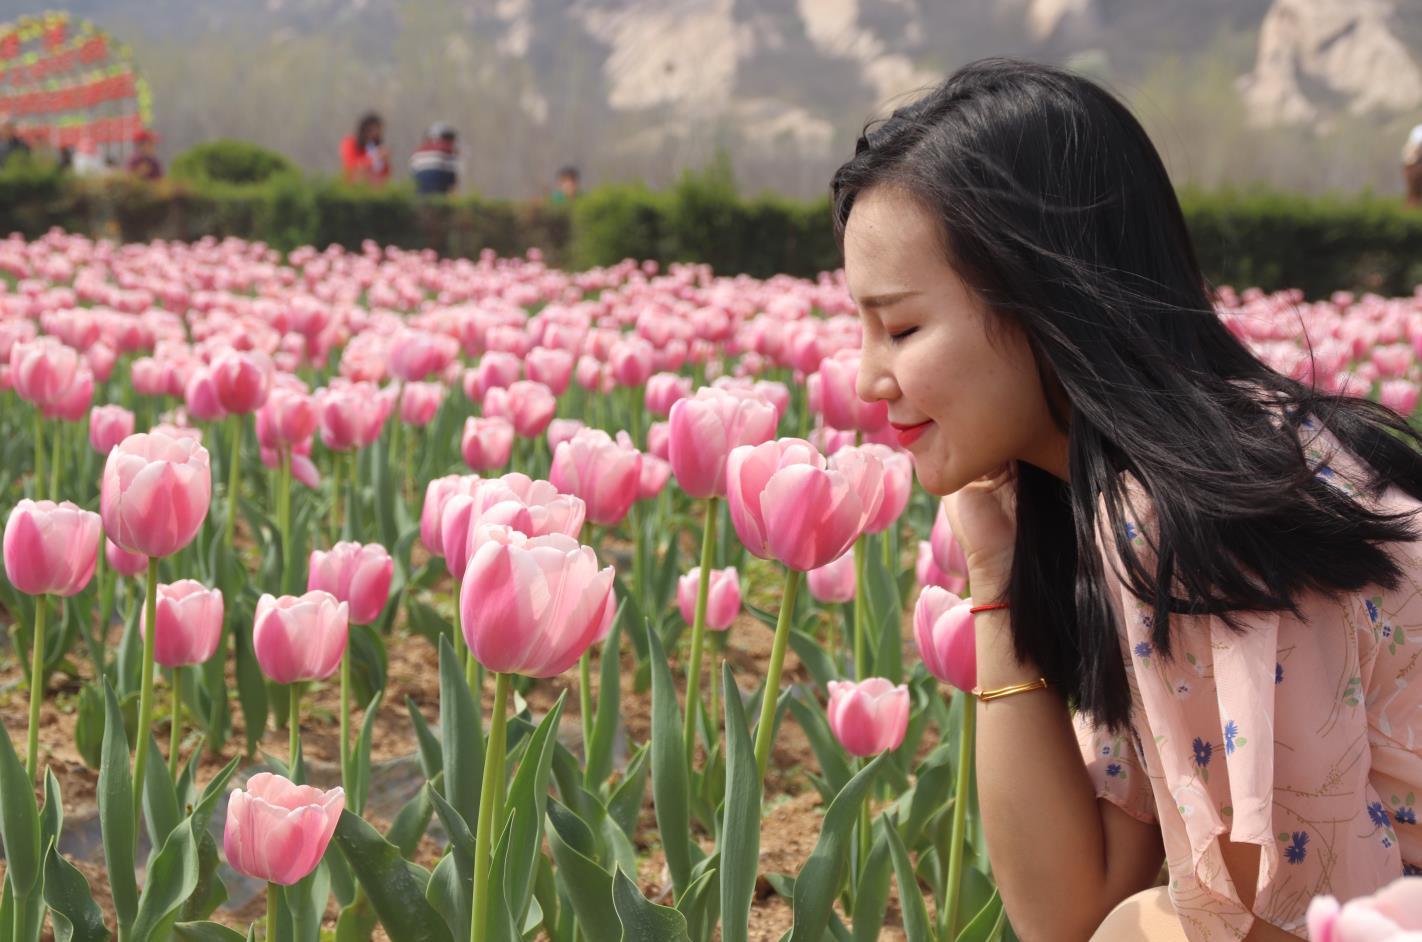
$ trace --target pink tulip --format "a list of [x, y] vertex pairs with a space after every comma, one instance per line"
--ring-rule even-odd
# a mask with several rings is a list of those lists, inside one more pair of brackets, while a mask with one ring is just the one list
[[1414, 876], [1398, 878], [1372, 896], [1353, 899], [1342, 905], [1333, 896], [1319, 896], [1310, 903], [1306, 915], [1309, 939], [1315, 942], [1412, 942], [1422, 937], [1422, 880]]
[[300, 596], [273, 597], [269, 594], [262, 595], [256, 607], [253, 647], [256, 658], [264, 674], [273, 681], [284, 684], [329, 678], [338, 668], [347, 645], [349, 605], [325, 591], [315, 590]]
[[184, 389], [184, 400], [186, 409], [189, 416], [200, 421], [217, 421], [228, 415], [218, 396], [212, 369], [207, 366], [196, 370], [190, 375]]
[[812, 596], [818, 601], [825, 604], [837, 604], [851, 601], [855, 596], [857, 583], [853, 552], [847, 553], [825, 565], [809, 571], [807, 577], [808, 586]]
[[680, 487], [691, 497], [704, 498], [727, 495], [727, 459], [733, 449], [742, 445], [756, 445], [773, 438], [777, 421], [774, 406], [753, 396], [738, 395], [729, 391], [703, 387], [692, 397], [679, 400], [670, 408], [668, 458]]
[[[210, 589], [195, 580], [181, 580], [170, 584], [160, 584], [157, 589], [156, 610], [155, 661], [162, 666], [173, 668], [204, 663], [215, 654], [221, 636], [224, 613], [224, 601], [221, 589]], [[147, 609], [140, 614], [140, 637], [147, 637]]]
[[134, 390], [137, 394], [145, 396], [160, 396], [166, 394], [168, 382], [167, 371], [163, 365], [153, 357], [147, 356], [134, 359], [130, 365], [130, 379]]
[[110, 451], [103, 473], [101, 491], [101, 512], [105, 532], [121, 549], [151, 557], [170, 556], [192, 541], [207, 513], [211, 495], [211, 477], [208, 451], [195, 441], [155, 432], [131, 435]]
[[496, 479], [498, 483], [507, 488], [529, 509], [532, 529], [525, 532], [532, 536], [538, 536], [550, 533], [559, 533], [576, 538], [581, 531], [586, 517], [586, 503], [575, 495], [562, 494], [547, 480], [535, 480], [520, 472], [513, 472]]
[[148, 557], [138, 553], [131, 553], [120, 548], [110, 539], [106, 537], [104, 541], [105, 558], [110, 568], [121, 576], [132, 577], [145, 573], [149, 562]]
[[77, 351], [48, 335], [31, 341], [15, 342], [10, 350], [9, 367], [14, 390], [23, 399], [42, 408], [61, 399], [73, 384], [80, 366], [80, 358]]
[[477, 473], [504, 467], [510, 459], [515, 431], [512, 423], [501, 417], [469, 417], [466, 421], [461, 442], [461, 452], [466, 464]]
[[652, 455], [665, 461], [669, 461], [670, 423], [666, 421], [652, 423], [649, 427], [647, 434], [647, 452]]
[[505, 388], [490, 389], [484, 398], [483, 409], [485, 416], [505, 418], [511, 422], [516, 433], [522, 437], [533, 437], [543, 433], [555, 414], [557, 401], [551, 390], [542, 384], [522, 379]]
[[962, 577], [966, 579], [968, 568], [966, 557], [952, 530], [945, 505], [941, 500], [930, 535], [930, 542], [935, 564], [939, 570], [954, 578]]
[[[718, 570], [712, 570], [707, 602], [706, 627], [720, 632], [730, 628], [739, 613], [741, 605], [741, 593], [738, 573], [735, 567], [728, 567]], [[688, 626], [693, 625], [700, 580], [700, 567], [694, 567], [678, 579], [677, 593], [678, 605], [681, 615]]]
[[94, 406], [90, 411], [89, 420], [89, 440], [92, 447], [101, 454], [106, 455], [114, 446], [133, 433], [135, 421], [134, 413], [118, 405]]
[[314, 398], [323, 443], [329, 449], [343, 451], [370, 446], [378, 439], [390, 411], [387, 398], [374, 383], [363, 381], [330, 386], [319, 391]]
[[754, 446], [741, 446], [732, 451], [727, 461], [727, 496], [732, 522], [745, 547], [756, 556], [777, 559], [792, 570], [807, 571], [825, 565], [847, 551], [882, 501], [882, 463], [857, 449], [846, 449], [827, 461], [809, 443], [801, 439], [786, 438]]
[[440, 372], [458, 355], [458, 343], [451, 337], [413, 329], [405, 329], [397, 333], [391, 342], [389, 358], [389, 369], [392, 376], [405, 381], [418, 381]]
[[46, 417], [72, 422], [81, 422], [91, 407], [93, 399], [93, 375], [87, 366], [82, 365], [77, 369], [73, 382], [59, 397], [43, 405], [42, 410]]
[[974, 617], [968, 612], [972, 605], [971, 599], [960, 599], [956, 594], [938, 586], [927, 586], [921, 591], [914, 613], [915, 640], [927, 668], [936, 678], [961, 690], [971, 691], [976, 683], [976, 663]]
[[880, 459], [884, 469], [883, 488], [884, 495], [878, 510], [865, 525], [865, 533], [880, 533], [890, 528], [901, 516], [910, 497], [913, 479], [913, 461], [907, 453], [881, 444], [865, 444], [862, 448]]
[[463, 577], [460, 611], [462, 633], [474, 657], [490, 671], [551, 678], [572, 667], [586, 649], [607, 634], [615, 607], [612, 567], [599, 568], [594, 550], [561, 533], [530, 537], [507, 528], [486, 526], [478, 530], [479, 540]]
[[638, 488], [638, 500], [647, 500], [656, 498], [663, 490], [671, 475], [671, 466], [669, 462], [650, 454], [642, 454], [641, 471]]
[[99, 515], [81, 509], [69, 502], [60, 503], [22, 499], [15, 506], [8, 517], [3, 536], [3, 556], [6, 575], [17, 590], [30, 595], [50, 594], [70, 597], [81, 591], [91, 579], [96, 566], [101, 530]]
[[241, 351], [231, 350], [214, 360], [211, 369], [213, 383], [218, 401], [226, 412], [234, 414], [247, 414], [256, 411], [265, 404], [271, 389], [274, 369], [271, 360], [266, 354], [256, 351]]
[[[311, 439], [307, 438], [290, 446], [289, 453], [293, 478], [313, 490], [318, 489], [320, 485], [320, 473], [310, 457], [311, 447]], [[260, 460], [265, 467], [275, 471], [281, 467], [281, 452], [275, 448], [264, 446], [260, 448]]]
[[883, 428], [887, 423], [887, 404], [882, 401], [870, 403], [859, 398], [856, 387], [860, 358], [859, 350], [843, 350], [823, 360], [820, 366], [820, 405], [825, 424], [839, 429], [873, 432]]
[[433, 419], [441, 404], [445, 393], [445, 387], [437, 383], [412, 382], [405, 385], [400, 401], [401, 420], [412, 426], [423, 427]]
[[613, 526], [621, 522], [637, 497], [640, 483], [642, 456], [636, 449], [617, 443], [602, 429], [584, 429], [557, 447], [553, 456], [548, 479], [559, 491], [580, 497], [587, 504], [587, 520], [601, 526]]
[[449, 498], [458, 493], [468, 493], [468, 484], [480, 480], [477, 476], [448, 475], [440, 478], [432, 479], [427, 485], [421, 511], [420, 534], [421, 543], [427, 551], [433, 555], [442, 555], [441, 522], [443, 507]]
[[117, 355], [111, 347], [102, 342], [97, 342], [84, 352], [84, 359], [98, 382], [103, 383], [110, 379], [117, 362]]
[[575, 361], [573, 355], [566, 350], [543, 347], [537, 347], [529, 351], [524, 361], [524, 368], [529, 380], [541, 383], [549, 387], [555, 395], [560, 396], [566, 391], [571, 381]]
[[915, 570], [917, 581], [921, 587], [938, 586], [956, 594], [961, 594], [966, 585], [966, 576], [957, 576], [940, 569], [936, 563], [931, 542], [924, 540], [919, 540]]
[[299, 786], [279, 775], [262, 771], [248, 778], [245, 789], [235, 790], [229, 798], [224, 833], [224, 854], [231, 868], [248, 877], [286, 886], [295, 884], [313, 872], [325, 853], [344, 809], [345, 793], [339, 786], [327, 791], [310, 786]]
[[672, 406], [675, 402], [691, 395], [691, 378], [668, 372], [652, 375], [647, 381], [644, 397], [644, 404], [649, 413], [664, 417], [668, 416]]
[[853, 756], [866, 757], [897, 748], [903, 741], [909, 717], [910, 699], [907, 686], [894, 684], [881, 677], [871, 677], [859, 682], [829, 681], [828, 721], [832, 731], [843, 748]]
[[349, 621], [354, 624], [371, 624], [379, 617], [387, 602], [393, 574], [393, 560], [381, 544], [372, 543], [363, 545], [355, 542], [337, 542], [328, 552], [313, 550], [309, 559], [308, 590], [323, 590], [350, 606]]
[[611, 381], [611, 375], [605, 364], [594, 356], [584, 355], [577, 360], [575, 367], [575, 379], [579, 386], [589, 391], [598, 392], [605, 392], [610, 391]]
[[563, 419], [555, 418], [549, 424], [546, 435], [550, 450], [555, 451], [561, 443], [570, 439], [581, 430], [587, 427], [583, 421], [578, 419]]
[[315, 402], [309, 395], [297, 389], [283, 386], [273, 388], [266, 402], [257, 413], [256, 422], [257, 437], [262, 446], [279, 450], [288, 449], [297, 443], [310, 439], [315, 433], [319, 420]]
[[465, 391], [467, 396], [471, 401], [482, 402], [489, 391], [495, 388], [506, 388], [518, 380], [523, 364], [516, 355], [503, 351], [489, 351], [482, 356], [478, 364], [472, 372], [466, 374]]
[[609, 353], [608, 364], [615, 382], [622, 387], [632, 387], [643, 385], [652, 374], [654, 350], [650, 344], [639, 338], [630, 338], [614, 344]]
[[473, 549], [473, 534], [481, 524], [503, 525], [527, 534], [534, 529], [529, 510], [511, 489], [495, 479], [478, 481], [467, 494], [454, 494], [444, 503], [440, 525], [441, 550], [449, 573], [456, 578], [461, 578]]
[[1379, 388], [1379, 399], [1382, 404], [1392, 409], [1405, 417], [1410, 417], [1417, 407], [1419, 396], [1419, 388], [1417, 383], [1406, 379], [1395, 379], [1382, 382]]

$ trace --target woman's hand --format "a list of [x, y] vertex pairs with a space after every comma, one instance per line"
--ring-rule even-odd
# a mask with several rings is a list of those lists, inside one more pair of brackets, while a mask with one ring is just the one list
[[991, 587], [994, 592], [1005, 589], [1010, 576], [1016, 537], [1016, 508], [1017, 486], [1015, 465], [1008, 461], [995, 471], [971, 482], [944, 499], [945, 509], [954, 534], [963, 550], [968, 564], [970, 585], [974, 587]]

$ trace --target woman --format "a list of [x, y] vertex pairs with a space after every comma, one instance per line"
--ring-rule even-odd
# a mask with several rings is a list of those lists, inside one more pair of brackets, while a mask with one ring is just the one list
[[[885, 403], [926, 489], [948, 497], [949, 518], [966, 554], [975, 603], [1006, 603], [976, 616], [979, 690], [978, 727], [977, 777], [989, 855], [1011, 921], [1024, 942], [1097, 939], [1283, 940], [1303, 937], [1305, 910], [1312, 896], [1369, 894], [1422, 862], [1422, 841], [1412, 804], [1422, 792], [1422, 683], [1407, 683], [1422, 658], [1422, 557], [1412, 544], [1422, 493], [1420, 438], [1398, 415], [1370, 401], [1326, 395], [1269, 369], [1231, 334], [1214, 310], [1165, 167], [1139, 124], [1113, 96], [1076, 75], [1027, 63], [990, 59], [964, 68], [931, 93], [866, 132], [832, 183], [835, 218], [864, 331], [859, 395]], [[1157, 887], [1163, 857], [1170, 889]]]
[[346, 182], [379, 185], [389, 179], [390, 165], [388, 150], [383, 143], [383, 122], [378, 114], [371, 112], [360, 117], [355, 134], [344, 137], [341, 143], [341, 153], [343, 176]]

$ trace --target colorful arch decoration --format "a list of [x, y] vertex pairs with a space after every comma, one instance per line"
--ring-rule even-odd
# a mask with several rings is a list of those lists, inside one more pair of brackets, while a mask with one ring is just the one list
[[0, 113], [13, 117], [22, 136], [33, 143], [57, 148], [73, 147], [86, 140], [102, 147], [125, 144], [152, 127], [152, 102], [149, 87], [133, 66], [131, 49], [88, 20], [72, 16], [65, 11], [51, 11], [0, 24]]

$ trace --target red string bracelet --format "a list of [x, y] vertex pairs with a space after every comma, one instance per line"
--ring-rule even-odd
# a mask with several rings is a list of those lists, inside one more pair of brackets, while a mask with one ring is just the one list
[[1004, 610], [1009, 608], [1009, 603], [1005, 602], [999, 602], [989, 604], [977, 605], [970, 607], [969, 612], [974, 615], [980, 612], [996, 610]]

